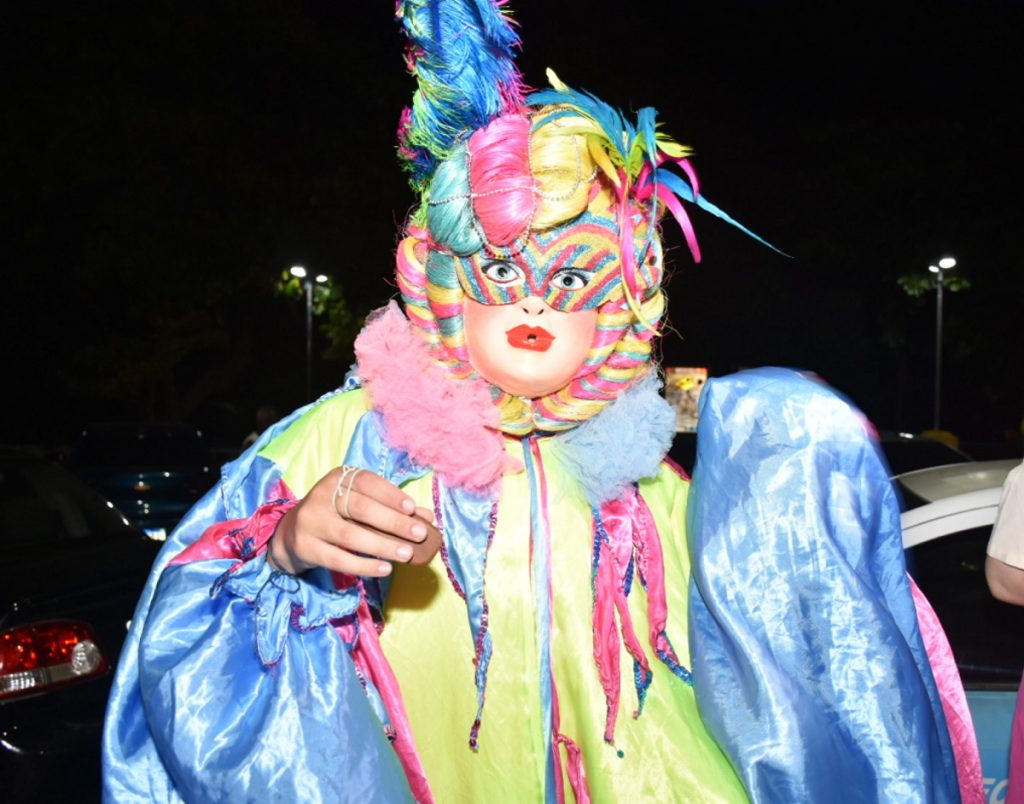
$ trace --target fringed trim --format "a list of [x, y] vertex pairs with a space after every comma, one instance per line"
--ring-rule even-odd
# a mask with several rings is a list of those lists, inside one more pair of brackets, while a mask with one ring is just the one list
[[[681, 664], [666, 632], [667, 616], [667, 603], [662, 546], [655, 521], [646, 503], [635, 489], [632, 500], [634, 506], [634, 554], [641, 584], [647, 595], [647, 610], [651, 644], [659, 658], [678, 677], [688, 685], [693, 685], [691, 671]], [[615, 503], [611, 503], [608, 507], [614, 507]]]
[[[577, 804], [590, 804], [591, 800], [580, 748], [574, 741], [559, 732], [555, 737], [556, 751], [560, 745], [565, 747], [567, 756], [567, 772], [572, 790]], [[564, 801], [564, 792], [558, 800]]]
[[634, 718], [639, 717], [653, 675], [633, 625], [626, 598], [626, 574], [631, 563], [632, 535], [628, 521], [610, 521], [611, 529], [605, 526], [599, 511], [594, 510], [595, 539], [592, 578], [594, 613], [594, 654], [607, 704], [604, 738], [607, 743], [614, 744], [614, 732], [619, 706], [621, 684], [620, 671], [620, 639], [634, 660], [634, 678], [637, 695], [637, 706], [633, 713]]
[[691, 672], [681, 664], [666, 632], [667, 608], [662, 550], [656, 525], [644, 501], [634, 486], [627, 494], [593, 509], [594, 539], [592, 567], [594, 656], [606, 698], [605, 742], [613, 744], [621, 690], [620, 665], [620, 640], [634, 660], [634, 681], [637, 697], [637, 705], [632, 717], [640, 717], [653, 676], [649, 663], [634, 629], [627, 601], [634, 568], [646, 593], [650, 643], [655, 654], [675, 675], [688, 684], [692, 684]]
[[555, 763], [556, 797], [558, 803], [563, 804], [565, 800], [564, 785], [562, 780], [560, 747], [564, 747], [566, 752], [566, 770], [576, 804], [590, 804], [591, 799], [580, 747], [574, 741], [560, 731], [560, 715], [558, 695], [554, 684], [552, 684], [553, 722], [552, 749], [556, 759]]
[[[488, 553], [494, 538], [497, 522], [497, 498], [491, 503], [487, 520], [487, 535], [479, 567], [454, 566], [448, 550], [459, 536], [445, 520], [439, 479], [435, 474], [432, 488], [436, 525], [442, 536], [441, 556], [450, 582], [455, 592], [466, 602], [474, 644], [474, 678], [477, 695], [477, 709], [469, 733], [468, 744], [473, 751], [478, 750], [481, 725], [486, 696], [487, 674], [493, 650], [489, 630], [489, 611], [483, 583]], [[458, 576], [468, 571], [478, 575], [477, 579]]]

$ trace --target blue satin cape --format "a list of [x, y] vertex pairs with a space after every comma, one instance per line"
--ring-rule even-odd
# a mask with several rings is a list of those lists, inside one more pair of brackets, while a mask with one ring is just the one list
[[955, 763], [939, 696], [918, 627], [902, 553], [898, 503], [884, 463], [861, 415], [840, 397], [816, 381], [785, 369], [758, 369], [707, 383], [700, 400], [698, 453], [687, 515], [693, 563], [690, 616], [693, 674], [699, 708], [709, 730], [729, 756], [753, 800], [763, 802], [959, 802]]

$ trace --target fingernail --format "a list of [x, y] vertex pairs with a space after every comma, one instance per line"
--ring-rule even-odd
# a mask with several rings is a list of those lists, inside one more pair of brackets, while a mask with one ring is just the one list
[[390, 574], [392, 569], [392, 565], [386, 562], [382, 562], [378, 567], [378, 571], [379, 571], [381, 575], [386, 575]]
[[420, 523], [414, 523], [411, 528], [411, 535], [415, 538], [422, 540], [426, 537], [427, 533], [426, 527]]
[[404, 498], [401, 504], [403, 509], [406, 513], [410, 514], [414, 513], [416, 509], [415, 502], [409, 498]]
[[396, 550], [396, 554], [399, 559], [403, 560], [407, 560], [411, 557], [413, 553], [413, 549], [408, 546], [399, 546]]

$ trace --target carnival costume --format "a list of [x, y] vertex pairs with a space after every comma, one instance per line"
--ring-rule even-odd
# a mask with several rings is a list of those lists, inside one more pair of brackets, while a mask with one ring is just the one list
[[[357, 367], [343, 387], [275, 425], [239, 459], [170, 536], [140, 602], [114, 683], [104, 740], [105, 794], [110, 800], [489, 801], [812, 801], [840, 785], [855, 800], [955, 801], [974, 782], [966, 710], [938, 630], [923, 641], [899, 549], [898, 509], [877, 454], [855, 412], [827, 389], [790, 371], [757, 372], [707, 386], [696, 486], [687, 512], [688, 484], [663, 460], [675, 425], [649, 357], [664, 308], [658, 219], [669, 210], [699, 257], [682, 199], [729, 219], [701, 196], [684, 147], [656, 134], [653, 110], [641, 110], [635, 126], [597, 99], [562, 85], [524, 97], [511, 57], [516, 40], [503, 11], [491, 3], [409, 0], [398, 5], [420, 89], [401, 126], [401, 153], [423, 198], [396, 256], [405, 314], [394, 303], [373, 316], [356, 342]], [[328, 471], [340, 465], [376, 473], [432, 511], [444, 545], [429, 566], [397, 568], [386, 581], [313, 570], [296, 577], [276, 569], [265, 557], [277, 523]], [[488, 380], [463, 320], [467, 305], [507, 305], [540, 298], [549, 310], [595, 314], [594, 336], [580, 366], [558, 391], [531, 397], [508, 393]], [[942, 661], [938, 685], [927, 652]]]

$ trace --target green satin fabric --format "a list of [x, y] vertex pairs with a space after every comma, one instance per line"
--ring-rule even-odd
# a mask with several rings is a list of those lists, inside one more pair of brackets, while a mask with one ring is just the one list
[[[542, 721], [535, 621], [535, 596], [530, 574], [530, 495], [527, 476], [522, 472], [503, 477], [496, 529], [485, 576], [493, 648], [478, 752], [470, 750], [467, 737], [476, 712], [472, 640], [464, 602], [454, 591], [439, 555], [426, 567], [395, 566], [381, 643], [400, 683], [416, 744], [437, 802], [543, 802], [547, 736]], [[634, 721], [633, 661], [622, 651], [622, 700], [614, 747], [603, 742], [606, 703], [593, 656], [591, 571], [593, 540], [591, 513], [580, 488], [559, 462], [557, 437], [540, 440], [547, 491], [554, 584], [552, 651], [563, 733], [579, 744], [592, 798], [595, 802], [664, 801], [746, 801], [741, 782], [700, 721], [692, 691], [646, 648], [654, 676], [643, 714]], [[289, 487], [300, 496], [341, 458], [356, 422], [367, 409], [362, 392], [351, 392], [326, 401], [303, 426], [296, 425], [271, 446]], [[665, 466], [654, 480], [641, 482], [641, 492], [656, 521], [663, 546], [669, 610], [668, 630], [681, 661], [688, 666], [687, 615], [690, 570], [684, 531], [687, 485]], [[644, 590], [635, 582], [628, 601], [636, 631], [645, 639], [647, 619]], [[433, 507], [431, 475], [408, 483], [404, 489], [422, 506]], [[522, 460], [520, 441], [507, 439], [508, 454]], [[573, 798], [565, 778], [567, 799]]]
[[[486, 585], [493, 649], [478, 753], [470, 750], [466, 739], [475, 714], [472, 641], [465, 619], [465, 603], [454, 592], [439, 558], [424, 568], [397, 567], [388, 600], [383, 647], [400, 681], [416, 742], [438, 802], [544, 801], [545, 735], [541, 712], [533, 585], [530, 576], [530, 502], [526, 475], [505, 475], [493, 543], [488, 558]], [[605, 701], [593, 655], [590, 561], [593, 543], [591, 513], [575, 482], [560, 469], [554, 439], [540, 442], [547, 474], [554, 586], [552, 652], [561, 713], [561, 731], [580, 746], [590, 791], [595, 802], [659, 801], [746, 801], [745, 792], [728, 762], [706, 732], [696, 710], [693, 692], [647, 650], [655, 676], [642, 716], [634, 721], [633, 661], [622, 651], [622, 705], [614, 746], [604, 744]], [[657, 522], [665, 554], [670, 634], [684, 664], [688, 664], [687, 613], [689, 566], [683, 532], [687, 486], [665, 468], [655, 480], [641, 485], [642, 493]], [[638, 634], [646, 634], [646, 601], [642, 588], [635, 582], [628, 600]], [[430, 479], [426, 477], [406, 487], [422, 504], [429, 504]], [[520, 442], [509, 440], [509, 453], [519, 458]]]

